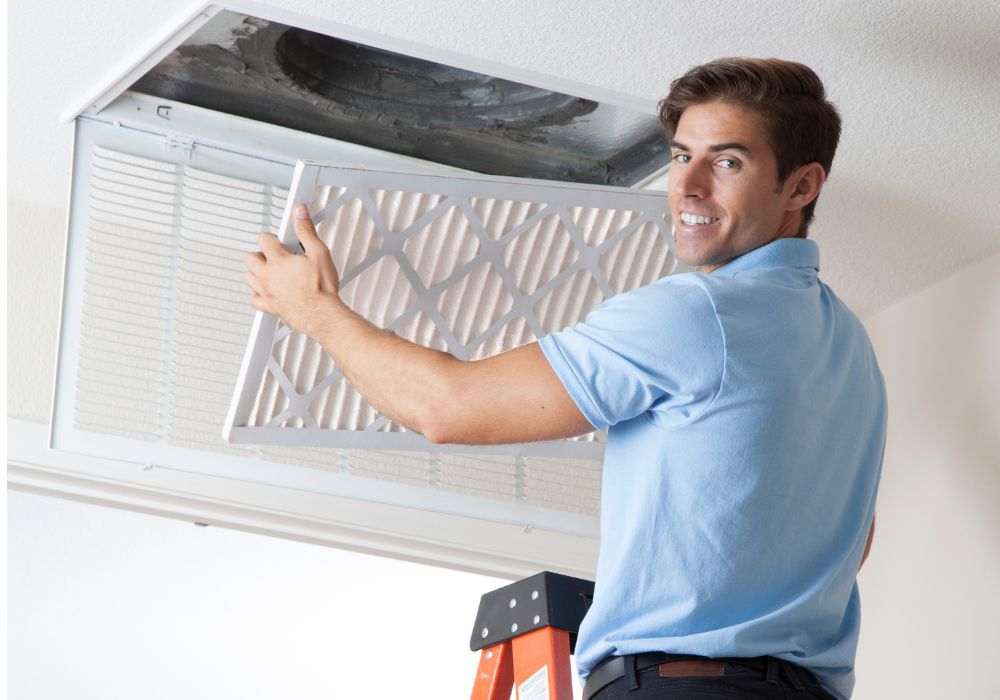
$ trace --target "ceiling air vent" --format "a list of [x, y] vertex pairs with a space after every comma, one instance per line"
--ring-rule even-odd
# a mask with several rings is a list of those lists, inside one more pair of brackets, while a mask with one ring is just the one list
[[[515, 346], [579, 320], [605, 298], [677, 270], [660, 193], [609, 186], [644, 181], [665, 167], [653, 105], [629, 98], [265, 8], [253, 16], [212, 5], [185, 17], [148, 51], [92, 94], [70, 115], [75, 121], [74, 162], [51, 445], [59, 450], [161, 468], [397, 506], [413, 513], [449, 514], [470, 525], [439, 535], [456, 547], [479, 552], [482, 527], [494, 527], [493, 550], [517, 557], [516, 534], [542, 529], [576, 552], [581, 538], [596, 538], [602, 437], [490, 448], [435, 446], [377, 414], [345, 381], [317, 345], [249, 308], [241, 261], [264, 229], [291, 240], [289, 203], [308, 202], [343, 272], [344, 295], [359, 312], [402, 335], [468, 360]], [[429, 100], [413, 82], [436, 81], [442, 91]]]
[[137, 92], [480, 173], [630, 187], [664, 167], [666, 146], [658, 120], [652, 114], [541, 87], [234, 12], [220, 12], [131, 86]]

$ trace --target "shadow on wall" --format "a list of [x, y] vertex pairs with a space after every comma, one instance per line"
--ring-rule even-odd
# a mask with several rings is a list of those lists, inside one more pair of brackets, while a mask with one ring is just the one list
[[993, 542], [990, 551], [1000, 552], [1000, 396], [1000, 369], [996, 366], [1000, 349], [1000, 287], [995, 276], [1000, 265], [993, 262], [992, 293], [988, 285], [984, 296], [971, 295], [938, 316], [935, 326], [924, 330], [940, 341], [928, 344], [930, 366], [940, 368], [931, 386], [949, 399], [940, 408], [941, 430], [946, 453], [960, 457], [951, 467], [955, 478], [963, 488], [973, 512], [983, 519], [981, 532]]
[[[986, 551], [1000, 552], [1000, 423], [1000, 373], [995, 358], [1000, 349], [1000, 254], [899, 303], [870, 319], [872, 334], [889, 389], [890, 419], [886, 467], [907, 472], [902, 482], [917, 488], [925, 484], [946, 485], [962, 505], [963, 517], [976, 523], [975, 529], [987, 543]], [[948, 532], [953, 523], [941, 521], [934, 526]]]

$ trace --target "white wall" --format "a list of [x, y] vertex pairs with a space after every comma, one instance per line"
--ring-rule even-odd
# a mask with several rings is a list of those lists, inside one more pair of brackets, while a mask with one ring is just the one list
[[479, 657], [467, 648], [481, 595], [507, 581], [328, 548], [18, 492], [8, 492], [9, 611], [8, 693], [11, 700], [209, 700], [239, 698], [245, 700], [367, 698], [460, 698], [469, 695]]
[[1000, 256], [993, 256], [886, 308], [866, 320], [887, 384], [889, 399], [889, 432], [878, 506], [878, 526], [872, 553], [860, 576], [863, 620], [857, 669], [858, 681], [856, 700], [966, 698], [997, 697], [993, 677], [1000, 648], [996, 633], [1000, 626], [1000, 334]]

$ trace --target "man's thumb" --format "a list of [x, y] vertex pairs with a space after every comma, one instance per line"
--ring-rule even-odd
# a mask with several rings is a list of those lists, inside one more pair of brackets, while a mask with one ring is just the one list
[[308, 209], [305, 204], [298, 204], [294, 210], [294, 228], [297, 236], [305, 251], [308, 253], [313, 250], [317, 250], [317, 246], [321, 247], [326, 251], [326, 247], [319, 238], [314, 225], [310, 217]]

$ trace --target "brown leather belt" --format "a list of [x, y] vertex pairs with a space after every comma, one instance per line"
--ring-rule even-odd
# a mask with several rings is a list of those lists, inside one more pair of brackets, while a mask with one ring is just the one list
[[[635, 662], [637, 671], [658, 665], [661, 677], [708, 676], [719, 676], [725, 674], [725, 663], [721, 660], [689, 658], [679, 659], [663, 653], [651, 652], [637, 655]], [[583, 700], [587, 700], [606, 686], [626, 676], [625, 662], [628, 657], [613, 655], [595, 667], [588, 676], [583, 693]]]
[[[764, 670], [767, 657], [761, 657], [750, 659], [710, 659], [702, 657], [692, 657], [654, 652], [648, 652], [635, 656], [635, 669], [639, 671], [655, 666], [659, 666], [659, 675], [666, 678], [697, 676], [708, 677], [725, 675], [727, 662]], [[588, 676], [583, 693], [583, 700], [587, 700], [608, 685], [626, 676], [626, 660], [630, 657], [620, 656], [612, 656], [598, 664]], [[785, 664], [799, 680], [815, 683], [815, 677], [805, 669], [789, 664]]]

